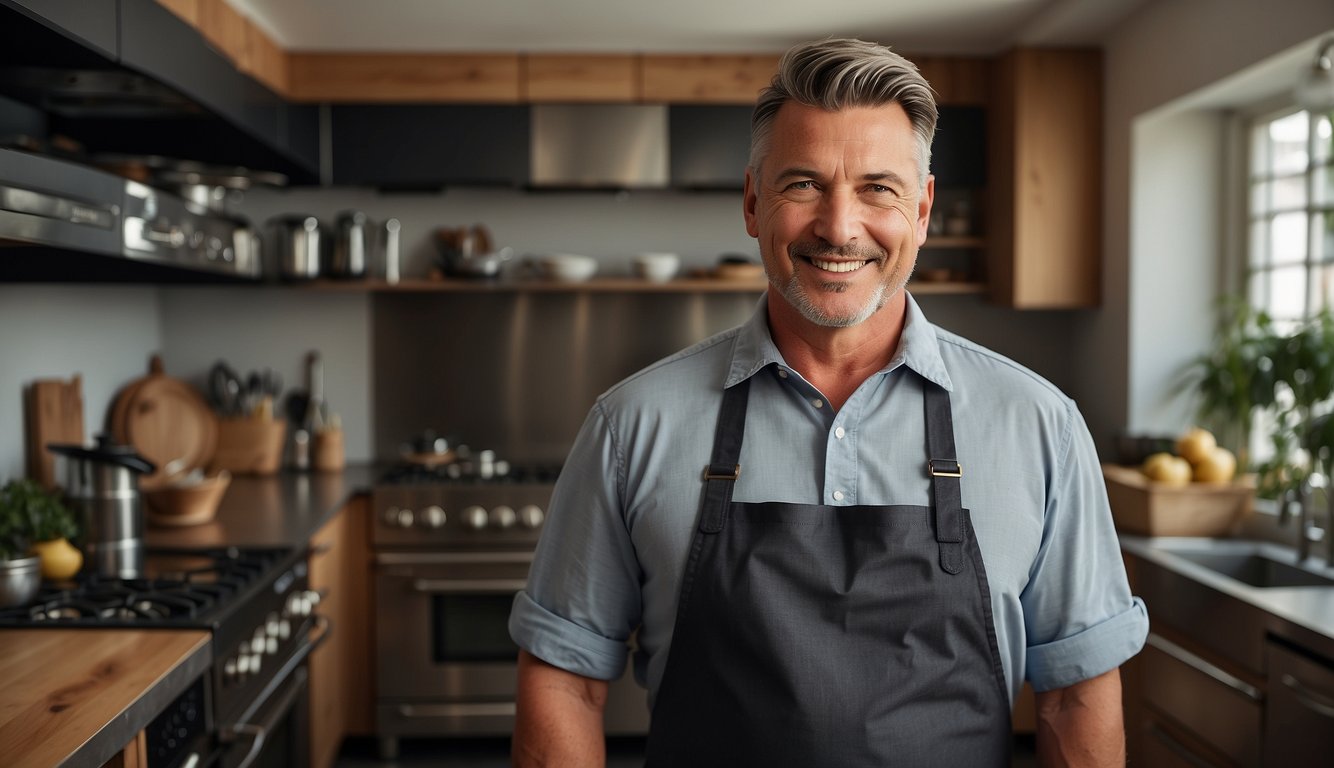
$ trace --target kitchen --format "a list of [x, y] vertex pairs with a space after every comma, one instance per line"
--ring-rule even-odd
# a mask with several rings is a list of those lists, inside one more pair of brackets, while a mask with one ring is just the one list
[[[686, 294], [401, 292], [294, 288], [265, 280], [259, 285], [82, 284], [75, 282], [0, 283], [0, 389], [13, 394], [0, 408], [0, 477], [23, 474], [23, 416], [19, 392], [33, 379], [82, 377], [88, 436], [126, 383], [144, 375], [150, 355], [161, 354], [168, 374], [199, 382], [219, 357], [247, 369], [271, 367], [292, 387], [305, 386], [306, 352], [318, 349], [324, 364], [324, 397], [342, 418], [348, 469], [337, 482], [315, 474], [310, 493], [327, 500], [374, 479], [354, 480], [356, 468], [397, 458], [400, 444], [428, 427], [451, 432], [520, 466], [560, 461], [562, 446], [598, 391], [638, 366], [747, 315], [759, 291]], [[1190, 405], [1172, 394], [1179, 367], [1210, 343], [1214, 294], [1231, 279], [1218, 255], [1234, 245], [1218, 209], [1223, 145], [1219, 111], [1286, 91], [1334, 20], [1327, 3], [1293, 1], [1277, 12], [1242, 3], [1106, 3], [1107, 19], [1083, 18], [1068, 4], [1014, 3], [1013, 33], [998, 34], [993, 26], [966, 35], [953, 23], [899, 42], [890, 23], [875, 21], [866, 28], [904, 50], [943, 55], [994, 55], [1016, 44], [1093, 46], [1102, 49], [1101, 295], [1094, 309], [1011, 309], [970, 293], [922, 294], [923, 307], [937, 321], [1034, 367], [1077, 399], [1102, 452], [1111, 457], [1117, 433], [1174, 431], [1190, 422]], [[403, 274], [424, 276], [436, 254], [432, 230], [484, 222], [496, 239], [517, 254], [580, 253], [596, 257], [603, 276], [629, 275], [631, 255], [649, 250], [680, 253], [684, 270], [711, 269], [721, 253], [757, 254], [739, 223], [739, 194], [726, 190], [532, 191], [493, 186], [453, 186], [440, 191], [308, 186], [248, 191], [239, 209], [255, 223], [296, 210], [332, 220], [340, 210], [359, 209], [378, 223], [392, 217], [402, 222]], [[693, 31], [677, 41], [549, 46], [547, 50], [691, 52], [704, 37]], [[551, 376], [551, 363], [582, 355], [584, 377]], [[778, 51], [789, 38], [766, 45], [713, 46], [715, 50]], [[276, 18], [267, 23], [293, 34], [313, 20]], [[280, 11], [254, 2], [235, 6], [259, 20]], [[512, 36], [487, 46], [498, 51], [535, 47]], [[869, 34], [852, 22], [829, 33]], [[798, 37], [826, 31], [811, 24]]]

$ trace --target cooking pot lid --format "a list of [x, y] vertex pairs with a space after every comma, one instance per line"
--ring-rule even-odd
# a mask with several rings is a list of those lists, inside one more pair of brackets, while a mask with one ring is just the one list
[[132, 446], [116, 443], [108, 434], [98, 434], [96, 438], [96, 446], [70, 444], [50, 444], [46, 447], [51, 452], [69, 457], [121, 466], [142, 474], [150, 474], [156, 470], [155, 465], [137, 453]]

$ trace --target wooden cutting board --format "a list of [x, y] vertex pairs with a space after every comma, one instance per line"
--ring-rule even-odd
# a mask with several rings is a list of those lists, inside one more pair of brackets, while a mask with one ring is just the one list
[[54, 489], [57, 484], [54, 455], [45, 448], [51, 443], [81, 444], [85, 442], [81, 377], [77, 374], [68, 381], [53, 379], [35, 380], [26, 391], [27, 442], [26, 447], [27, 475], [48, 489]]
[[150, 487], [167, 477], [168, 464], [180, 462], [173, 468], [180, 473], [206, 466], [216, 448], [218, 436], [217, 420], [200, 393], [187, 382], [165, 375], [160, 357], [154, 356], [151, 362], [149, 375], [128, 385], [118, 397], [112, 409], [111, 426], [113, 436], [118, 442], [134, 447], [139, 454], [155, 465], [155, 471], [139, 479], [141, 487]]

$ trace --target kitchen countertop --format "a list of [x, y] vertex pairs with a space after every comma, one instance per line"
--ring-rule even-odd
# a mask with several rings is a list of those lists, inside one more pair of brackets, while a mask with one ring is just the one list
[[373, 464], [350, 464], [341, 472], [281, 472], [272, 476], [234, 476], [222, 500], [214, 520], [203, 524], [176, 528], [148, 525], [144, 537], [149, 547], [286, 546], [303, 546], [314, 533], [338, 512], [353, 495], [369, 490], [383, 468]]
[[[1246, 539], [1221, 539], [1178, 537], [1146, 537], [1121, 533], [1120, 540], [1122, 550], [1193, 580], [1213, 590], [1261, 611], [1268, 616], [1266, 630], [1300, 642], [1312, 650], [1334, 658], [1334, 586], [1274, 587], [1254, 587], [1174, 554], [1192, 551], [1219, 553], [1257, 551], [1278, 561], [1296, 565], [1293, 548]], [[1321, 559], [1312, 557], [1304, 564], [1309, 570], [1334, 577], [1334, 568], [1325, 567]], [[1153, 607], [1149, 606], [1151, 621]]]
[[100, 766], [120, 751], [212, 663], [207, 630], [7, 629], [0, 632], [0, 717], [0, 751], [8, 767]]
[[[61, 629], [0, 629], [0, 737], [0, 750], [6, 766], [99, 766], [116, 754], [212, 663], [209, 633], [205, 630]], [[372, 464], [356, 464], [334, 473], [280, 473], [271, 477], [234, 476], [214, 520], [201, 525], [177, 528], [147, 527], [144, 536], [148, 547], [302, 546], [354, 496], [370, 489], [381, 470]]]

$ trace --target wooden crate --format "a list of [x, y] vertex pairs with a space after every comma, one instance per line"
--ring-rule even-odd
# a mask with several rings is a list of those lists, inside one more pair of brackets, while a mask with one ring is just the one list
[[1151, 481], [1135, 468], [1105, 463], [1102, 467], [1115, 526], [1121, 531], [1145, 536], [1192, 536], [1211, 537], [1232, 535], [1245, 518], [1252, 513], [1255, 488], [1253, 476], [1243, 476], [1231, 483], [1192, 483], [1186, 486], [1171, 486]]

